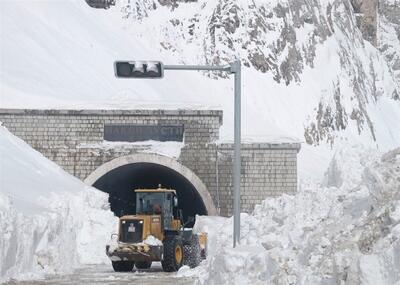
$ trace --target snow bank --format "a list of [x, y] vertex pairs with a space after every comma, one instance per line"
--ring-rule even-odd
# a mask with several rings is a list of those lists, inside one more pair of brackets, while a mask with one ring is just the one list
[[[166, 72], [164, 80], [118, 80], [113, 73], [113, 61], [121, 59], [156, 59], [168, 64], [188, 64], [223, 63], [238, 57], [243, 60], [242, 79], [242, 133], [244, 142], [294, 142], [294, 137], [304, 140], [305, 130], [314, 123], [321, 134], [321, 140], [318, 147], [304, 145], [299, 155], [299, 177], [321, 179], [320, 169], [325, 170], [324, 162], [329, 162], [333, 151], [327, 137], [334, 139], [335, 145], [359, 142], [370, 147], [377, 147], [385, 151], [400, 144], [400, 103], [391, 99], [395, 85], [385, 62], [376, 49], [363, 41], [353, 21], [354, 16], [345, 1], [313, 1], [305, 5], [297, 5], [297, 1], [258, 1], [250, 6], [246, 1], [227, 1], [225, 6], [218, 1], [201, 0], [189, 3], [182, 3], [171, 9], [154, 1], [120, 0], [111, 10], [92, 9], [82, 0], [55, 1], [49, 0], [38, 1], [20, 0], [16, 1], [0, 1], [2, 51], [0, 55], [2, 66], [0, 70], [0, 106], [4, 108], [109, 109], [223, 109], [224, 115], [220, 136], [222, 141], [231, 141], [233, 137], [233, 92], [232, 77], [213, 79], [200, 72]], [[276, 82], [273, 65], [278, 70], [280, 66], [296, 79], [288, 85]], [[398, 47], [393, 30], [385, 24], [383, 37], [392, 47], [384, 54], [389, 54]], [[225, 31], [230, 25], [222, 19], [231, 17], [237, 13], [239, 27], [233, 33]], [[290, 45], [276, 55], [276, 46], [283, 46], [281, 36], [288, 33], [286, 27], [290, 27]], [[257, 71], [255, 67], [245, 67], [258, 57], [267, 72]], [[324, 39], [320, 37], [331, 19], [332, 35]], [[294, 18], [276, 15], [292, 6]], [[261, 20], [268, 29], [254, 30], [251, 26]], [[303, 14], [318, 21], [302, 24]], [[361, 107], [367, 116], [357, 115]], [[287, 55], [292, 48], [298, 56]], [[325, 117], [326, 122], [317, 122]], [[370, 120], [372, 126], [365, 124]], [[280, 64], [287, 62], [288, 67]]]
[[99, 263], [106, 262], [107, 258], [104, 253], [104, 247], [115, 225], [115, 218], [109, 208], [106, 195], [93, 188], [86, 186], [77, 179], [66, 173], [58, 166], [45, 158], [21, 140], [15, 137], [4, 128], [0, 126], [0, 236], [0, 282], [11, 278], [24, 279], [37, 278], [45, 274], [70, 272], [74, 268], [83, 263]]
[[[211, 239], [209, 257], [197, 268], [191, 270], [185, 267], [177, 273], [181, 276], [200, 276], [199, 283], [206, 284], [400, 284], [400, 147], [377, 160], [368, 152], [353, 161], [350, 150], [337, 155], [337, 160], [342, 161], [347, 154], [347, 163], [340, 163], [339, 170], [344, 173], [342, 187], [325, 187], [314, 185], [304, 185], [297, 195], [268, 199], [256, 207], [251, 215], [241, 214], [241, 245], [232, 249], [232, 219], [202, 217], [197, 220], [196, 231], [208, 230]], [[360, 164], [365, 164], [364, 171], [359, 170]]]
[[90, 144], [84, 143], [78, 145], [78, 148], [87, 148], [96, 149], [96, 148], [108, 151], [109, 150], [120, 150], [136, 148], [145, 153], [154, 153], [172, 158], [179, 158], [181, 150], [184, 146], [184, 142], [180, 142], [170, 141], [163, 142], [151, 140], [135, 142], [118, 142], [104, 141], [100, 143], [94, 143]]

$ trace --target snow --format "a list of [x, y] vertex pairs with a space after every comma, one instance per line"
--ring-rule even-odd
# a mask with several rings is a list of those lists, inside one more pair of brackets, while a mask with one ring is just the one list
[[[264, 143], [278, 144], [281, 143], [300, 143], [305, 142], [298, 138], [299, 137], [281, 135], [277, 134], [262, 135], [252, 134], [247, 134], [246, 136], [242, 136], [241, 139], [241, 144]], [[230, 139], [224, 138], [225, 139], [221, 139], [217, 140], [217, 143], [234, 143], [234, 139]]]
[[[378, 25], [378, 38], [379, 48], [391, 67], [395, 78], [397, 79], [397, 83], [400, 89], [400, 72], [399, 68], [400, 56], [399, 48], [400, 42], [400, 38], [397, 36], [395, 20], [393, 19], [391, 23], [384, 15], [380, 15]], [[393, 1], [397, 1], [397, 7], [399, 7], [400, 3], [398, 0], [393, 0], [392, 4], [389, 0], [386, 0], [386, 5], [396, 5]], [[389, 10], [381, 13], [381, 14], [390, 13], [391, 8], [385, 8]]]
[[390, 5], [397, 5], [395, 4], [399, 5], [400, 4], [398, 0], [387, 0], [383, 1]]
[[58, 166], [44, 157], [20, 139], [14, 136], [5, 128], [0, 125], [0, 231], [1, 235], [0, 244], [0, 282], [10, 279], [24, 279], [39, 278], [46, 274], [58, 274], [70, 272], [83, 264], [101, 263], [108, 262], [104, 249], [111, 233], [115, 231], [116, 220], [109, 208], [107, 195], [93, 188], [86, 186], [76, 178], [66, 173]]
[[[219, 30], [215, 50], [213, 54], [209, 32], [210, 18], [219, 2], [202, 0], [194, 3], [181, 3], [174, 9], [159, 5], [154, 9], [151, 1], [117, 1], [117, 6], [107, 10], [92, 9], [82, 0], [54, 1], [5, 0], [0, 2], [1, 23], [0, 36], [2, 40], [0, 78], [0, 108], [111, 109], [223, 109], [224, 117], [220, 138], [221, 142], [231, 142], [233, 137], [233, 78], [215, 78], [212, 73], [196, 72], [166, 71], [163, 80], [123, 80], [115, 78], [113, 64], [115, 60], [128, 59], [134, 60], [153, 59], [160, 60], [165, 64], [203, 64], [219, 54], [222, 62], [239, 57], [245, 61], [254, 49], [261, 49], [266, 54], [272, 52], [271, 47], [276, 46], [283, 26], [281, 19], [275, 17], [263, 19], [275, 29], [261, 35], [262, 47], [254, 42], [246, 49], [242, 49], [242, 42], [250, 37], [246, 26], [241, 26], [235, 34], [227, 35]], [[242, 136], [244, 142], [304, 142], [304, 129], [316, 120], [319, 103], [330, 106], [333, 114], [336, 110], [335, 87], [340, 89], [342, 106], [349, 116], [360, 105], [356, 102], [353, 78], [364, 78], [360, 83], [365, 83], [363, 94], [376, 139], [374, 140], [366, 123], [359, 129], [355, 119], [349, 119], [346, 130], [334, 130], [334, 146], [324, 139], [316, 147], [304, 144], [299, 156], [299, 178], [320, 180], [329, 162], [337, 150], [348, 144], [361, 145], [385, 151], [400, 145], [400, 103], [390, 99], [395, 87], [392, 76], [383, 58], [374, 47], [362, 41], [357, 33], [353, 33], [352, 22], [340, 23], [335, 20], [333, 35], [315, 45], [315, 56], [312, 66], [305, 65], [299, 80], [288, 85], [276, 82], [271, 72], [263, 73], [242, 65]], [[298, 49], [307, 48], [317, 30], [312, 24], [306, 24], [295, 29]], [[255, 16], [247, 1], [237, 1], [244, 24]], [[317, 18], [326, 16], [327, 5], [332, 1], [317, 1], [314, 12]], [[276, 0], [266, 1], [257, 1], [257, 7], [272, 11], [277, 4]], [[197, 20], [192, 37], [187, 31], [193, 18]], [[340, 4], [336, 14], [351, 18]], [[283, 51], [277, 60], [277, 65], [286, 58], [287, 51]], [[382, 35], [391, 39], [392, 29]], [[228, 47], [229, 40], [233, 42], [233, 48]], [[179, 21], [177, 27], [172, 23]]]
[[[400, 146], [400, 103], [390, 99], [396, 86], [391, 72], [379, 52], [352, 30], [353, 15], [347, 15], [341, 2], [336, 1], [334, 14], [344, 22], [335, 20], [331, 29], [333, 34], [323, 41], [313, 36], [319, 31], [309, 23], [295, 29], [296, 47], [307, 47], [308, 41], [322, 41], [315, 45], [315, 58], [311, 66], [306, 64], [298, 79], [288, 85], [276, 82], [271, 72], [264, 73], [242, 66], [242, 132], [245, 142], [303, 142], [305, 127], [314, 122], [319, 103], [336, 111], [335, 90], [339, 88], [342, 107], [349, 116], [347, 129], [334, 132], [334, 145], [324, 140], [317, 146], [303, 144], [298, 163], [300, 183], [298, 195], [266, 199], [251, 215], [242, 214], [242, 243], [236, 249], [231, 249], [232, 219], [217, 217], [196, 217], [196, 231], [207, 231], [209, 240], [209, 257], [196, 269], [182, 268], [178, 275], [200, 276], [200, 284], [341, 284], [400, 284], [400, 254], [399, 148], [378, 158], [378, 153]], [[120, 0], [116, 7], [106, 11], [90, 9], [83, 0], [54, 1], [0, 0], [0, 56], [0, 108], [116, 109], [223, 109], [224, 118], [220, 142], [231, 142], [233, 135], [233, 78], [220, 78], [211, 73], [167, 71], [163, 80], [119, 80], [114, 77], [113, 62], [119, 59], [158, 59], [167, 64], [202, 64], [216, 58], [222, 62], [239, 57], [247, 60], [250, 51], [259, 48], [267, 55], [281, 35], [284, 23], [275, 16], [263, 19], [274, 29], [258, 37], [262, 45], [252, 41], [246, 49], [241, 41], [249, 36], [245, 26], [240, 26], [235, 34], [226, 36], [222, 29], [217, 29], [213, 40], [208, 33], [211, 16], [219, 2], [202, 0], [192, 3], [181, 3], [175, 10], [161, 5], [154, 11], [151, 1]], [[84, 185], [0, 126], [0, 282], [9, 278], [28, 279], [48, 273], [65, 273], [84, 263], [107, 262], [104, 247], [117, 222], [108, 208], [106, 195]], [[150, 141], [137, 143], [104, 142], [95, 146], [101, 149], [143, 147], [147, 151], [178, 158], [183, 144], [170, 142], [160, 143]], [[381, 41], [388, 43], [386, 56], [390, 56], [398, 46], [393, 26], [384, 19], [379, 26]], [[375, 140], [365, 124], [360, 128], [350, 114], [363, 103], [373, 126]], [[246, 0], [237, 0], [240, 19], [254, 20]], [[314, 18], [323, 18], [331, 1], [315, 1]], [[258, 1], [253, 2], [269, 11], [285, 1]], [[357, 103], [353, 78], [360, 78], [359, 84], [366, 83]], [[276, 58], [277, 65], [286, 59], [289, 51], [286, 47]], [[197, 20], [192, 37], [187, 31], [193, 19]]]
[[163, 244], [162, 241], [161, 241], [155, 237], [151, 235], [150, 235], [142, 242], [145, 244], [152, 246], [161, 246]]
[[400, 147], [381, 157], [368, 150], [357, 150], [353, 148], [336, 154], [337, 168], [343, 182], [340, 187], [328, 187], [312, 184], [306, 185], [294, 196], [283, 195], [282, 197], [266, 199], [262, 204], [257, 206], [252, 214], [241, 214], [241, 244], [237, 247], [232, 249], [232, 218], [197, 217], [195, 230], [209, 232], [209, 257], [194, 269], [184, 268], [178, 272], [178, 276], [200, 276], [199, 284], [398, 284], [400, 280], [400, 226], [399, 222], [400, 196]]
[[[137, 108], [164, 109], [199, 109], [221, 108], [224, 112], [224, 123], [221, 129], [220, 141], [231, 141], [233, 137], [233, 78], [214, 78], [212, 74], [200, 72], [166, 71], [164, 79], [156, 80], [123, 80], [115, 78], [113, 64], [115, 60], [126, 59], [138, 60], [147, 59], [161, 60], [165, 64], [203, 64], [206, 59], [215, 57], [210, 53], [209, 22], [218, 1], [200, 1], [193, 3], [181, 3], [175, 10], [159, 4], [155, 10], [151, 1], [117, 1], [117, 6], [105, 11], [92, 9], [82, 0], [53, 1], [1, 0], [1, 25], [0, 36], [3, 40], [1, 55], [0, 84], [1, 91], [0, 106], [4, 108], [36, 108], [133, 109]], [[357, 77], [361, 71], [365, 73], [365, 82], [371, 83], [370, 66], [374, 67], [376, 78], [376, 90], [381, 95], [374, 104], [371, 89], [365, 90], [371, 119], [376, 133], [376, 142], [372, 139], [367, 127], [363, 128], [360, 135], [355, 120], [349, 120], [349, 127], [335, 135], [335, 149], [330, 149], [330, 145], [322, 141], [318, 147], [307, 148], [319, 160], [329, 161], [336, 149], [336, 144], [358, 143], [384, 151], [397, 146], [400, 141], [400, 129], [396, 122], [400, 120], [399, 104], [390, 99], [393, 89], [393, 81], [387, 67], [375, 48], [349, 36], [351, 26], [343, 28], [336, 25], [334, 35], [316, 46], [313, 67], [305, 65], [299, 81], [288, 85], [276, 82], [270, 73], [262, 73], [243, 65], [242, 74], [242, 134], [245, 141], [276, 142], [282, 139], [304, 141], [304, 128], [314, 121], [319, 102], [324, 102], [335, 110], [334, 93], [335, 84], [340, 87], [344, 107], [348, 115], [359, 106], [355, 103], [352, 76]], [[240, 57], [246, 60], [252, 48], [261, 48], [266, 55], [276, 43], [283, 25], [279, 18], [264, 19], [276, 29], [266, 34], [262, 48], [255, 43], [246, 49], [241, 48], [242, 38], [248, 39], [247, 27], [242, 27], [232, 36], [233, 50], [227, 47], [226, 35], [221, 33], [216, 49], [221, 56], [232, 55], [224, 60]], [[311, 23], [295, 29], [298, 40], [297, 47], [304, 47], [315, 32]], [[242, 18], [254, 20], [247, 1], [237, 1]], [[257, 5], [265, 6], [266, 11], [272, 10], [278, 3], [274, 1], [257, 1]], [[199, 19], [192, 37], [186, 32], [193, 18]], [[326, 6], [330, 1], [320, 1], [323, 8], [315, 9], [317, 15], [325, 16]], [[340, 56], [345, 50], [348, 54], [349, 66], [344, 67]], [[285, 59], [287, 54], [282, 52], [278, 61]], [[174, 26], [173, 21], [179, 21], [180, 25]]]
[[118, 142], [104, 141], [100, 143], [92, 143], [90, 144], [84, 143], [77, 146], [79, 148], [86, 148], [95, 149], [110, 150], [114, 149], [119, 150], [137, 148], [139, 148], [141, 152], [148, 153], [153, 153], [165, 156], [172, 158], [179, 158], [181, 150], [184, 146], [184, 142], [180, 142], [170, 141], [163, 142], [151, 140], [146, 141], [132, 142]]

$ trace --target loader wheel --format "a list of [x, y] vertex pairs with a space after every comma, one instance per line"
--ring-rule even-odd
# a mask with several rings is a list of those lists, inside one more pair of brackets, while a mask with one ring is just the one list
[[145, 261], [137, 261], [135, 264], [136, 268], [139, 269], [149, 269], [151, 266], [152, 262], [150, 260], [149, 262]]
[[194, 268], [198, 266], [200, 264], [201, 260], [201, 251], [200, 246], [199, 239], [197, 235], [193, 234], [191, 238], [189, 243], [183, 246], [184, 252], [184, 265], [188, 265], [190, 268]]
[[180, 237], [176, 236], [167, 236], [164, 241], [163, 248], [164, 246], [163, 260], [161, 261], [162, 267], [165, 272], [173, 272], [179, 270], [183, 263], [183, 258], [184, 254], [183, 250], [182, 241]]
[[128, 261], [112, 261], [112, 265], [115, 272], [128, 272], [132, 271], [134, 266], [134, 262]]

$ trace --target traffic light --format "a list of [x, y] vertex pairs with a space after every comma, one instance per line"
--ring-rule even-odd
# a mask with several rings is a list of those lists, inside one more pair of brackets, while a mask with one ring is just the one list
[[122, 78], [152, 78], [154, 79], [163, 77], [164, 72], [162, 63], [157, 61], [115, 61], [114, 66], [115, 76]]

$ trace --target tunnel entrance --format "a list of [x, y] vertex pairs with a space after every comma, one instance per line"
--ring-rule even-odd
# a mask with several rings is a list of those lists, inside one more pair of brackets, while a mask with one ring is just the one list
[[178, 207], [183, 210], [185, 221], [189, 216], [202, 215], [207, 215], [207, 210], [200, 196], [194, 186], [184, 177], [177, 172], [167, 167], [152, 163], [135, 163], [119, 167], [107, 173], [95, 182], [93, 186], [105, 192], [109, 193], [109, 200], [111, 208], [115, 215], [119, 216], [131, 214], [135, 214], [136, 193], [133, 190], [142, 188], [155, 189], [160, 185], [164, 188], [176, 190], [179, 202]]

